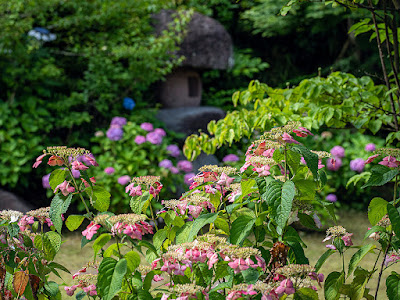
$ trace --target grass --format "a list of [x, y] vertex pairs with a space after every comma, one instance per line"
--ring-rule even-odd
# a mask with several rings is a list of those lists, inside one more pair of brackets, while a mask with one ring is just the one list
[[[83, 266], [90, 260], [93, 260], [93, 253], [90, 245], [85, 246], [82, 250], [80, 247], [80, 242], [81, 236], [77, 234], [72, 234], [65, 237], [65, 242], [62, 246], [60, 251], [55, 260], [67, 267], [73, 274]], [[354, 233], [353, 240], [354, 245], [362, 245], [375, 242], [370, 239], [363, 241], [364, 235], [370, 225], [368, 221], [366, 213], [348, 211], [339, 216], [339, 224], [345, 227], [348, 232]], [[308, 247], [304, 251], [309, 260], [311, 265], [315, 265], [318, 259], [327, 249], [324, 245], [329, 243], [321, 243], [325, 236], [325, 232], [313, 233], [299, 232], [302, 238]], [[342, 271], [342, 263], [338, 254], [334, 254], [326, 261], [321, 270], [326, 277], [332, 271]], [[400, 271], [399, 265], [395, 265], [385, 271], [382, 277], [378, 297], [380, 299], [387, 299], [386, 294], [386, 278], [392, 270]], [[372, 254], [368, 254], [360, 264], [365, 269], [371, 270], [375, 264], [376, 255]], [[375, 295], [375, 291], [378, 279], [378, 270], [371, 279], [368, 285], [371, 289], [370, 294]], [[345, 254], [345, 265], [347, 268], [350, 258], [358, 249], [349, 249]], [[71, 275], [61, 272], [62, 277], [67, 285], [73, 285], [73, 281]], [[59, 283], [64, 282], [57, 277], [53, 276], [50, 278]], [[321, 300], [323, 298], [323, 287], [319, 292]], [[71, 299], [65, 294], [62, 290], [63, 299]], [[382, 257], [378, 262], [377, 267], [381, 267]], [[352, 281], [348, 279], [345, 281], [349, 283]]]

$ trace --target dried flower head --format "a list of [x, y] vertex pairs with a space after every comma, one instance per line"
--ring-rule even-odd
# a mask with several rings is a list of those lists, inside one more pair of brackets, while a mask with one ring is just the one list
[[131, 213], [133, 214], [123, 214], [112, 216], [106, 220], [108, 222], [113, 225], [119, 222], [120, 223], [123, 225], [125, 225], [134, 224], [139, 222], [144, 221], [147, 219], [146, 215], [141, 215], [135, 214]]
[[306, 276], [310, 273], [315, 271], [315, 268], [307, 264], [291, 264], [275, 269], [275, 273], [282, 275], [286, 277], [304, 277]]
[[229, 166], [220, 167], [216, 165], [205, 165], [200, 168], [199, 167], [199, 171], [204, 172], [215, 172], [219, 175], [222, 175], [220, 174], [224, 173], [227, 175], [236, 174], [237, 172], [237, 168], [236, 168]]
[[319, 159], [327, 158], [330, 157], [328, 158], [332, 157], [332, 154], [328, 152], [324, 151], [315, 151], [311, 150], [312, 153], [317, 154]]
[[378, 148], [375, 152], [374, 150], [374, 154], [377, 154], [385, 156], [392, 156], [399, 160], [400, 156], [400, 149], [392, 148], [383, 148], [379, 149]]
[[44, 207], [34, 210], [29, 211], [25, 214], [31, 216], [40, 220], [40, 221], [44, 221], [46, 218], [50, 218], [49, 215], [50, 207]]
[[377, 222], [377, 224], [375, 225], [383, 227], [387, 227], [391, 225], [391, 222], [388, 216], [388, 214], [385, 214], [387, 215], [383, 216], [381, 220]]
[[191, 283], [189, 284], [177, 284], [170, 288], [171, 293], [172, 292], [175, 292], [181, 294], [185, 294], [194, 295], [199, 292], [203, 292], [205, 289], [204, 287], [193, 284], [195, 283]]
[[149, 186], [151, 186], [157, 182], [160, 182], [160, 176], [142, 176], [138, 177], [133, 177], [131, 181], [131, 182], [135, 182], [137, 184], [143, 184]]
[[48, 149], [43, 151], [44, 154], [48, 154], [64, 158], [70, 157], [75, 158], [82, 155], [90, 155], [90, 151], [83, 148], [68, 148], [65, 146], [51, 146], [53, 147], [48, 147], [46, 148]]
[[1, 211], [0, 212], [0, 219], [5, 220], [7, 220], [13, 222], [17, 221], [17, 220], [23, 216], [23, 213], [22, 213], [18, 211], [12, 210], [3, 210]]
[[344, 227], [339, 225], [340, 226], [335, 226], [328, 228], [327, 233], [326, 231], [327, 236], [331, 236], [335, 238], [337, 237], [341, 237], [347, 234], [348, 233]]

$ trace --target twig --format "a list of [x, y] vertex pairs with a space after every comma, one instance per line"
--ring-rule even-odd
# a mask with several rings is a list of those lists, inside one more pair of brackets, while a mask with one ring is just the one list
[[[374, 25], [375, 29], [377, 44], [380, 59], [383, 73], [386, 85], [388, 89], [389, 91], [390, 89], [390, 85], [385, 64], [383, 58], [383, 54], [382, 50], [381, 43], [380, 35], [376, 19], [376, 15], [374, 11], [372, 10], [371, 12]], [[394, 114], [396, 114], [396, 112], [392, 92], [391, 94], [390, 92], [389, 97], [391, 103], [391, 107]], [[397, 118], [397, 116], [395, 115], [393, 119], [394, 119], [395, 129], [397, 131], [399, 130]], [[370, 7], [373, 7], [372, 2], [371, 0], [368, 0]]]

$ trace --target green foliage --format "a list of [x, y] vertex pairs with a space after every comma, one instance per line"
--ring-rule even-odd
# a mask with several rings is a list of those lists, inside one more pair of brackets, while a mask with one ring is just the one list
[[[151, 15], [163, 8], [167, 8], [165, 1], [152, 1], [148, 0], [132, 1], [121, 0], [117, 2], [96, 0], [83, 2], [76, 0], [66, 2], [37, 0], [33, 1], [21, 0], [11, 1], [1, 0], [0, 5], [0, 25], [3, 31], [0, 41], [0, 66], [2, 73], [0, 84], [0, 141], [1, 163], [4, 167], [0, 169], [1, 184], [14, 187], [18, 184], [27, 186], [29, 179], [24, 175], [30, 172], [31, 162], [42, 147], [66, 142], [74, 143], [89, 131], [84, 126], [92, 121], [91, 128], [103, 123], [112, 114], [120, 113], [122, 109], [122, 99], [127, 96], [134, 98], [138, 107], [145, 107], [143, 94], [151, 84], [161, 79], [181, 62], [181, 58], [173, 54], [184, 36], [186, 25], [190, 18], [190, 13], [177, 13], [169, 29], [155, 36], [151, 21]], [[48, 30], [50, 34], [39, 34], [42, 29]]]
[[99, 276], [98, 280], [99, 284], [99, 291], [102, 299], [111, 300], [120, 290], [122, 286], [122, 282], [125, 275], [127, 271], [127, 259], [122, 259], [118, 261], [112, 258], [104, 258], [101, 263], [99, 267]]
[[[358, 78], [350, 74], [334, 72], [326, 78], [318, 77], [304, 80], [296, 87], [284, 89], [273, 88], [253, 80], [246, 91], [236, 92], [232, 97], [233, 103], [238, 105], [237, 110], [228, 113], [224, 119], [209, 124], [208, 129], [210, 136], [203, 133], [199, 135], [193, 135], [187, 138], [184, 149], [184, 153], [188, 158], [193, 159], [203, 151], [207, 153], [214, 153], [216, 149], [231, 141], [238, 141], [244, 137], [250, 137], [255, 130], [266, 131], [275, 126], [284, 124], [287, 120], [300, 121], [306, 127], [318, 129], [324, 126], [339, 128], [343, 128], [350, 124], [361, 130], [370, 129], [375, 133], [383, 126], [392, 126], [392, 118], [374, 107], [377, 106], [382, 107], [386, 110], [390, 109], [389, 99], [385, 95], [386, 87], [381, 85], [375, 85], [370, 77], [365, 76]], [[363, 117], [359, 116], [359, 111], [363, 111]]]
[[387, 296], [389, 300], [393, 300], [399, 298], [400, 296], [400, 276], [398, 273], [394, 272], [392, 272], [392, 274], [386, 279], [387, 291]]

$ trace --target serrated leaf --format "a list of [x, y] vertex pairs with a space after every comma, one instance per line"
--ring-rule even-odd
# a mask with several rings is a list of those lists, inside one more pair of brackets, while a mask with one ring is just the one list
[[13, 278], [13, 287], [18, 296], [21, 296], [24, 292], [27, 285], [29, 281], [29, 273], [26, 271], [17, 271], [19, 272], [15, 272]]
[[55, 262], [50, 262], [48, 265], [48, 267], [54, 269], [58, 269], [70, 274], [70, 272], [67, 268], [60, 264]]
[[68, 172], [67, 170], [57, 169], [53, 171], [52, 171], [50, 176], [49, 178], [49, 182], [50, 186], [52, 189], [54, 191], [56, 187], [60, 184], [65, 181], [66, 175], [67, 177]]
[[215, 277], [214, 281], [215, 280], [216, 281], [225, 277], [226, 276], [230, 275], [229, 270], [228, 262], [224, 261], [219, 261], [216, 266]]
[[371, 175], [369, 179], [366, 184], [361, 187], [364, 188], [371, 186], [381, 186], [392, 180], [395, 176], [399, 174], [400, 170], [396, 169], [391, 169], [387, 167], [382, 165], [377, 165], [379, 166], [374, 166], [371, 171]]
[[387, 206], [387, 210], [389, 218], [391, 222], [393, 232], [394, 232], [397, 237], [400, 237], [400, 209], [398, 208], [396, 209], [392, 204], [388, 204]]
[[367, 245], [362, 246], [357, 252], [353, 254], [352, 258], [350, 259], [348, 272], [347, 277], [351, 275], [357, 266], [360, 262], [365, 256], [368, 253], [372, 250], [376, 248], [376, 246], [371, 244], [367, 244]]
[[58, 252], [59, 251], [61, 246], [62, 240], [61, 236], [58, 233], [51, 231], [47, 232], [43, 235], [43, 244], [47, 260], [53, 260], [55, 256]]
[[325, 253], [321, 255], [321, 256], [318, 260], [315, 266], [315, 272], [318, 272], [324, 263], [332, 254], [336, 252], [335, 250], [329, 249], [325, 252]]
[[339, 299], [340, 295], [340, 288], [343, 286], [344, 282], [344, 274], [339, 272], [333, 272], [328, 275], [328, 276], [325, 281], [324, 287], [324, 291], [325, 299], [328, 300], [335, 300]]
[[214, 222], [218, 216], [218, 213], [209, 213], [201, 215], [194, 221], [194, 222], [188, 237], [188, 242], [192, 242], [193, 241], [195, 236], [197, 236], [198, 232], [206, 225]]
[[60, 193], [57, 193], [53, 198], [51, 202], [49, 214], [50, 218], [54, 225], [54, 226], [59, 233], [61, 233], [62, 225], [63, 221], [62, 220], [62, 216], [60, 216], [66, 212], [68, 208], [72, 198], [72, 194], [68, 195], [65, 201], [61, 198]]
[[94, 253], [94, 259], [95, 259], [97, 254], [100, 250], [103, 247], [110, 241], [111, 237], [112, 236], [108, 233], [103, 233], [95, 240], [92, 246]]
[[368, 218], [372, 226], [376, 225], [382, 218], [384, 216], [387, 214], [387, 206], [388, 202], [382, 198], [378, 197], [374, 197], [371, 201], [368, 207]]
[[295, 292], [293, 300], [318, 300], [318, 293], [314, 290], [310, 288], [302, 288], [298, 290]]
[[131, 273], [135, 272], [136, 268], [140, 265], [141, 261], [140, 256], [137, 252], [133, 251], [128, 251], [124, 256], [127, 262], [127, 266], [130, 273]]
[[118, 261], [112, 258], [106, 257], [102, 261], [99, 267], [99, 271], [97, 287], [99, 291], [101, 298], [105, 300], [110, 300], [121, 290], [122, 284], [123, 279], [127, 271], [127, 263], [126, 259], [122, 259]]
[[15, 223], [10, 223], [12, 224], [8, 224], [7, 229], [7, 231], [10, 237], [13, 238], [11, 237], [16, 237], [20, 231], [20, 227]]
[[153, 239], [153, 244], [157, 251], [161, 251], [162, 245], [167, 236], [167, 229], [164, 228], [164, 229], [159, 230], [154, 234]]
[[386, 280], [386, 284], [387, 288], [386, 293], [389, 300], [396, 300], [400, 299], [400, 276], [398, 273], [394, 272], [392, 272], [391, 275], [388, 276]]
[[110, 200], [111, 194], [104, 188], [100, 186], [96, 185], [95, 186], [86, 188], [86, 190], [85, 190], [92, 199], [93, 207], [99, 211], [104, 212], [108, 210], [110, 204]]
[[256, 219], [250, 216], [246, 215], [241, 215], [232, 223], [231, 227], [230, 236], [230, 243], [237, 245], [241, 244], [251, 231], [256, 220]]
[[79, 227], [82, 223], [85, 218], [84, 216], [80, 215], [69, 215], [65, 223], [66, 227], [71, 231], [73, 231], [79, 228]]
[[301, 154], [306, 162], [307, 166], [312, 173], [315, 179], [319, 178], [318, 177], [318, 155], [312, 152], [304, 146], [302, 145], [295, 145], [291, 148], [295, 151], [296, 151]]
[[176, 236], [176, 244], [180, 244], [185, 242], [187, 241], [193, 225], [193, 222], [187, 222], [177, 231]]
[[231, 234], [230, 233], [229, 225], [227, 221], [223, 218], [219, 216], [215, 221], [214, 223], [216, 228], [220, 229], [227, 235]]

